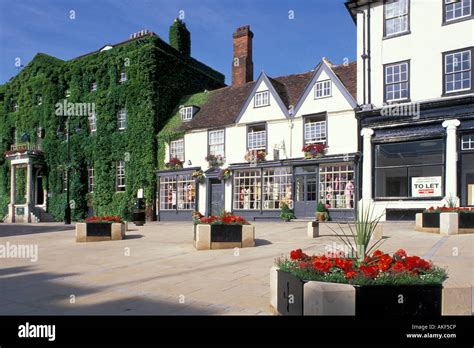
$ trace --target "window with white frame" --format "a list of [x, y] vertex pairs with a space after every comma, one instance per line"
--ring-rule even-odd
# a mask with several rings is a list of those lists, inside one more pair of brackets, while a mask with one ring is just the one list
[[267, 168], [263, 169], [263, 210], [276, 210], [281, 209], [282, 203], [286, 203], [290, 208], [293, 206], [292, 195], [292, 167], [278, 167], [274, 168]]
[[409, 61], [385, 65], [384, 70], [384, 78], [385, 100], [387, 102], [391, 102], [396, 101], [405, 100], [409, 98]]
[[97, 84], [96, 82], [92, 82], [90, 87], [90, 91], [97, 91]]
[[185, 174], [179, 175], [164, 176], [160, 177], [160, 196], [159, 200], [160, 204], [160, 210], [194, 210], [196, 205], [196, 182], [191, 174]]
[[461, 141], [461, 149], [464, 150], [474, 150], [474, 134], [470, 135], [466, 135], [462, 136]]
[[181, 117], [183, 121], [188, 121], [192, 119], [193, 115], [193, 107], [191, 106], [187, 106], [189, 107], [184, 107], [180, 109], [180, 111]]
[[16, 112], [20, 111], [19, 110], [19, 106], [16, 102], [13, 107], [13, 111]]
[[387, 0], [384, 5], [385, 23], [385, 35], [386, 37], [407, 32], [408, 32], [409, 28], [409, 0]]
[[180, 160], [180, 161], [184, 161], [184, 139], [177, 139], [179, 140], [174, 140], [170, 142], [170, 159], [176, 158]]
[[269, 95], [269, 91], [263, 91], [261, 92], [257, 92], [254, 97], [254, 107], [259, 107], [266, 106], [270, 105]]
[[222, 129], [218, 130], [215, 130], [209, 131], [208, 135], [209, 137], [209, 154], [217, 156], [218, 155], [225, 157], [225, 131]]
[[126, 82], [127, 80], [127, 75], [123, 70], [120, 74], [120, 77], [119, 82], [122, 83]]
[[324, 203], [327, 206], [331, 208], [348, 208], [346, 209], [354, 208], [354, 194], [355, 190], [354, 181], [354, 166], [350, 163], [342, 163], [336, 164], [321, 165], [319, 169], [319, 201]]
[[265, 123], [260, 125], [256, 125], [248, 126], [247, 133], [247, 146], [248, 150], [266, 150], [266, 127]]
[[309, 116], [304, 118], [304, 138], [305, 144], [308, 144], [324, 142], [326, 141], [326, 121], [325, 116]]
[[94, 188], [94, 169], [92, 167], [88, 167], [87, 171], [88, 175], [88, 192], [91, 193], [93, 192]]
[[234, 191], [233, 208], [236, 210], [255, 210], [260, 209], [261, 203], [261, 194], [262, 190], [261, 173], [260, 169], [254, 169], [252, 170], [241, 170], [235, 171], [233, 176], [234, 180]]
[[116, 164], [116, 191], [125, 191], [125, 186], [126, 188], [125, 181], [125, 161], [118, 161]]
[[315, 84], [315, 98], [322, 98], [331, 96], [331, 80], [326, 80], [324, 81], [320, 81]]
[[42, 105], [42, 100], [43, 102], [42, 98], [41, 94], [40, 96], [39, 94], [37, 97], [37, 104], [38, 106]]
[[120, 130], [125, 130], [126, 126], [126, 109], [120, 109], [117, 116], [118, 128]]
[[92, 112], [89, 116], [88, 118], [90, 130], [91, 133], [95, 133], [97, 130], [97, 117], [95, 112]]
[[472, 63], [471, 59], [472, 53], [470, 49], [451, 53], [444, 54], [445, 93], [448, 93], [464, 91], [470, 91], [472, 87]]
[[447, 22], [471, 16], [472, 12], [472, 0], [444, 0], [445, 12], [444, 10], [445, 16], [445, 22]]

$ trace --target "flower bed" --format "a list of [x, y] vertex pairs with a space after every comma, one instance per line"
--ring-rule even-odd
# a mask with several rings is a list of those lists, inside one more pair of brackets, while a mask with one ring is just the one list
[[219, 249], [241, 247], [251, 247], [255, 245], [254, 236], [254, 226], [250, 225], [245, 219], [239, 216], [235, 216], [227, 212], [219, 216], [213, 216], [205, 217], [200, 214], [196, 213], [193, 214], [194, 225], [194, 245], [198, 250], [209, 249]]
[[[408, 256], [404, 250], [399, 250], [391, 255], [378, 250], [361, 260], [345, 257], [339, 253], [316, 256], [309, 256], [299, 249], [291, 252], [289, 258], [276, 259], [276, 267], [271, 270], [272, 306], [282, 315], [354, 315], [362, 317], [387, 316], [439, 316], [442, 312], [443, 281], [448, 277], [446, 271], [417, 256]], [[470, 306], [470, 296], [465, 302], [462, 306]], [[291, 302], [288, 294], [292, 294]]]
[[86, 219], [85, 220], [86, 223], [106, 223], [110, 224], [115, 223], [120, 223], [122, 222], [122, 218], [119, 216], [105, 216], [101, 217], [93, 216], [95, 217], [90, 217]]
[[325, 154], [326, 150], [326, 146], [323, 142], [318, 144], [310, 144], [306, 145], [301, 149], [304, 153], [304, 158], [307, 159], [319, 158], [323, 156]]

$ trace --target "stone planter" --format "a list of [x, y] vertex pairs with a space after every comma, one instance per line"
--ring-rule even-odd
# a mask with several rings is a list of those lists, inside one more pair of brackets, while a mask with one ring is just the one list
[[327, 212], [316, 212], [315, 215], [316, 221], [323, 222], [327, 220], [328, 219], [328, 215]]
[[219, 225], [199, 224], [194, 226], [194, 245], [197, 250], [222, 249], [247, 247], [251, 247], [255, 246], [255, 234], [253, 225]]
[[441, 212], [443, 213], [420, 213], [416, 214], [416, 230], [423, 232], [439, 233], [443, 235], [450, 235], [474, 233], [474, 213]]
[[343, 284], [314, 281], [303, 281], [288, 273], [280, 271], [277, 267], [272, 267], [270, 271], [270, 303], [276, 313], [280, 315], [347, 315], [361, 317], [386, 317], [390, 316], [407, 317], [417, 316], [422, 317], [430, 317], [444, 315], [472, 315], [472, 289], [470, 284], [447, 283], [440, 285], [397, 285], [355, 286], [348, 284]]
[[126, 231], [126, 225], [123, 223], [77, 223], [75, 237], [76, 235], [76, 242], [91, 242], [100, 241], [117, 240], [121, 240], [125, 237]]

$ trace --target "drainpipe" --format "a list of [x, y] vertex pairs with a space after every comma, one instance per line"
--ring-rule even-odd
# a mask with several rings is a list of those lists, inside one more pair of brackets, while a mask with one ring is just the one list
[[368, 50], [367, 54], [368, 58], [368, 104], [372, 104], [371, 97], [371, 3], [369, 3], [368, 6], [367, 22], [368, 40], [367, 46]]
[[366, 50], [366, 15], [365, 11], [357, 11], [357, 14], [362, 14], [363, 18], [363, 26], [362, 24], [363, 31], [363, 35], [362, 33], [363, 39], [363, 51], [361, 56], [363, 64], [363, 77], [362, 75], [363, 81], [363, 101], [362, 105], [365, 105], [367, 101], [366, 96], [366, 88], [367, 90], [366, 81], [366, 61], [368, 57]]

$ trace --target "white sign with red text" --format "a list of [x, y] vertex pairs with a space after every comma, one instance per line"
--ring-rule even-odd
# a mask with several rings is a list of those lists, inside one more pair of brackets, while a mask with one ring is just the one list
[[438, 176], [434, 177], [412, 177], [412, 197], [438, 197], [442, 196], [442, 176]]

